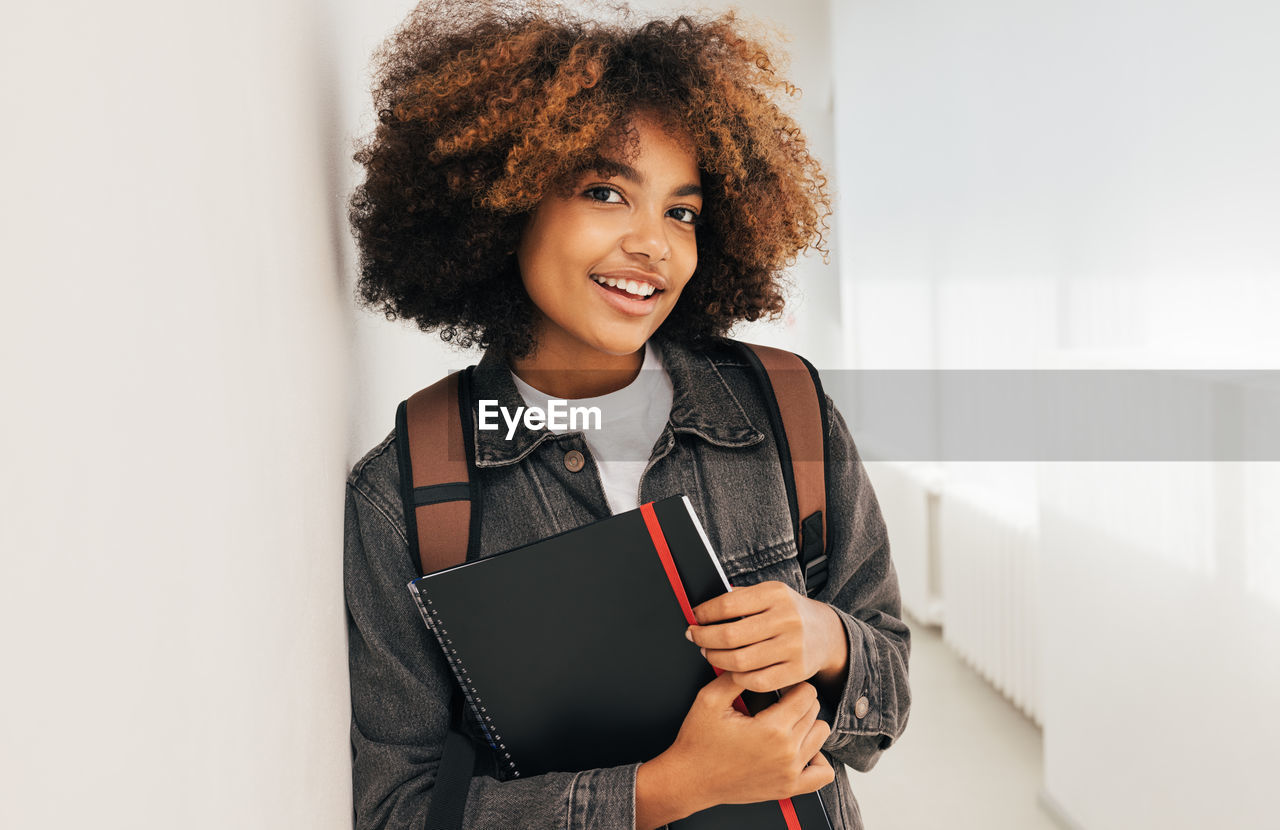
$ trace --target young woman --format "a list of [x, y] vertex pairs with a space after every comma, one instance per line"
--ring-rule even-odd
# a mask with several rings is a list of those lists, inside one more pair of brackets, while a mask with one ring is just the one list
[[[599, 430], [505, 429], [473, 433], [484, 510], [479, 555], [489, 556], [677, 492], [689, 495], [735, 591], [697, 607], [688, 636], [723, 673], [697, 697], [670, 749], [640, 764], [504, 780], [483, 744], [467, 800], [464, 827], [655, 828], [715, 804], [772, 800], [818, 790], [836, 829], [862, 827], [844, 765], [867, 771], [906, 726], [908, 639], [883, 521], [845, 422], [827, 398], [829, 582], [815, 598], [806, 597], [776, 446], [755, 378], [722, 338], [733, 324], [781, 311], [780, 273], [807, 246], [820, 249], [826, 182], [793, 121], [768, 98], [772, 87], [793, 88], [777, 76], [767, 50], [729, 13], [717, 19], [657, 21], [637, 27], [582, 22], [541, 3], [510, 9], [469, 2], [422, 4], [383, 48], [377, 89], [378, 127], [356, 157], [368, 174], [352, 200], [351, 215], [361, 254], [360, 293], [366, 305], [462, 345], [486, 348], [473, 377], [473, 397], [513, 409], [557, 397], [602, 408]], [[345, 579], [349, 621], [356, 827], [422, 827], [449, 722], [452, 674], [405, 587], [417, 575], [406, 537], [393, 435], [354, 466], [347, 487]], [[731, 701], [743, 690], [784, 690], [780, 701], [753, 718], [735, 712]]]

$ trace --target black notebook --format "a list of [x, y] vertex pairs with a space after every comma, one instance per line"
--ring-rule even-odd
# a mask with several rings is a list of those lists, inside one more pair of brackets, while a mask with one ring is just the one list
[[[687, 623], [639, 508], [594, 522], [523, 547], [420, 577], [409, 584], [425, 621], [440, 642], [470, 706], [510, 777], [615, 766], [652, 759], [670, 746], [698, 690], [715, 678], [715, 672], [684, 634]], [[687, 498], [675, 495], [651, 504], [692, 607], [729, 590], [729, 584]], [[715, 807], [670, 825], [681, 830], [783, 830], [788, 826], [778, 801]], [[790, 799], [803, 830], [829, 830], [830, 825], [816, 793]], [[756, 712], [777, 696], [745, 694], [749, 708]]]

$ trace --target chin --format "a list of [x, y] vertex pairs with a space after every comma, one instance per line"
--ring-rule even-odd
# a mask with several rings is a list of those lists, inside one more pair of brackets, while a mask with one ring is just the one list
[[637, 351], [643, 348], [648, 338], [624, 341], [614, 340], [607, 344], [597, 347], [602, 351], [608, 354], [619, 357], [633, 354]]
[[596, 338], [593, 344], [597, 350], [613, 356], [623, 356], [632, 354], [644, 347], [652, 332], [642, 331], [623, 333], [614, 333]]

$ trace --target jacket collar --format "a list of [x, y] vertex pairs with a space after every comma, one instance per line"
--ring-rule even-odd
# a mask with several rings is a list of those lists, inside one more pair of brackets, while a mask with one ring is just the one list
[[[668, 423], [674, 431], [693, 434], [714, 445], [733, 448], [751, 446], [763, 440], [764, 435], [749, 418], [709, 355], [672, 340], [660, 339], [658, 343], [664, 364], [673, 384], [673, 404]], [[496, 467], [518, 462], [555, 434], [545, 429], [528, 430], [521, 421], [509, 441], [505, 429], [480, 431], [478, 421], [473, 415], [473, 433], [477, 467]], [[514, 384], [506, 359], [496, 350], [490, 347], [475, 367], [472, 378], [473, 414], [478, 400], [494, 400], [511, 412], [526, 404]]]

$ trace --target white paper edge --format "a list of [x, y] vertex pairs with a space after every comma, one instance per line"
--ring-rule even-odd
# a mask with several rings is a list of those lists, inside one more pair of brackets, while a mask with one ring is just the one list
[[681, 496], [692, 522], [703, 542], [705, 547], [726, 590], [731, 592], [732, 588], [727, 578], [717, 554], [713, 549], [705, 532], [686, 494]]

